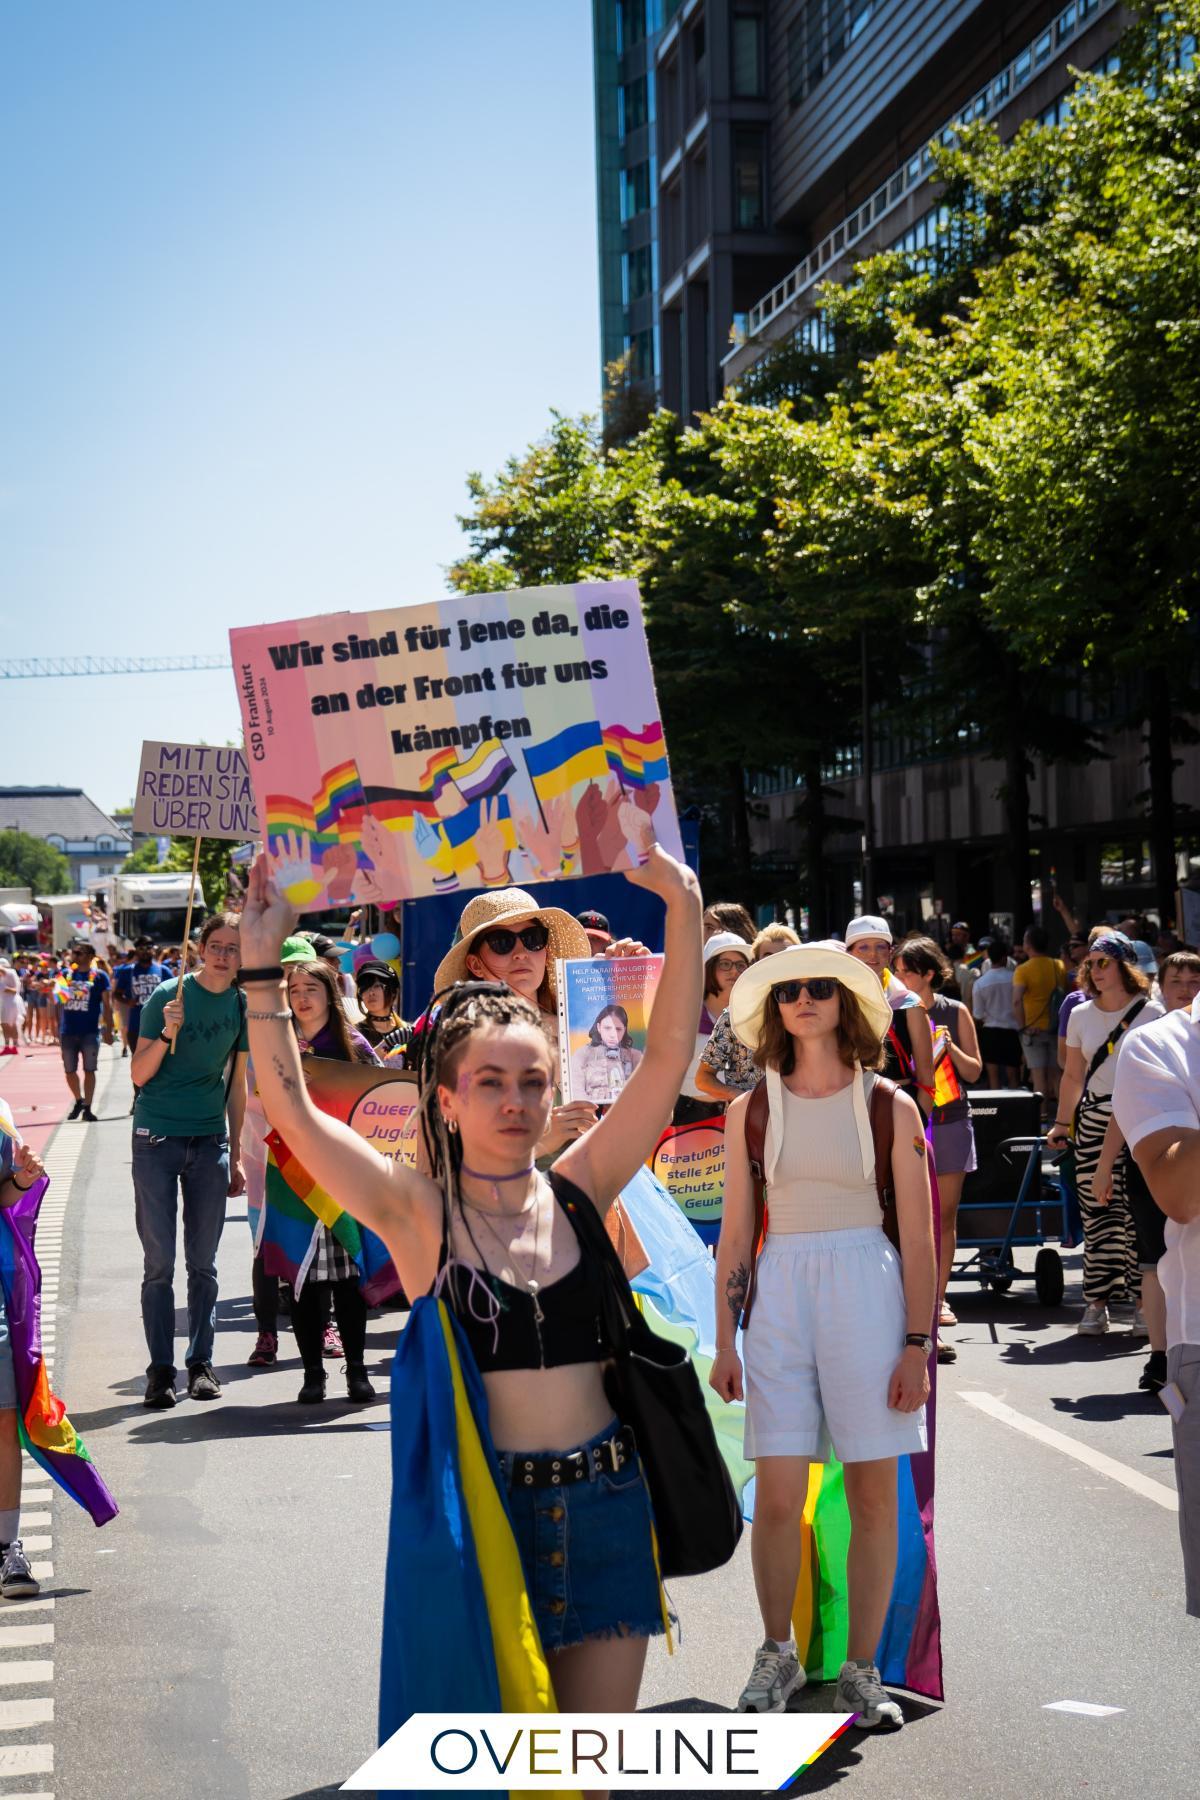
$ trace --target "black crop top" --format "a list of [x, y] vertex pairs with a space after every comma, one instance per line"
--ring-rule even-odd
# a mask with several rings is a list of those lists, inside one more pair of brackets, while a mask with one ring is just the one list
[[[559, 1279], [540, 1289], [537, 1298], [543, 1318], [537, 1320], [533, 1295], [485, 1270], [455, 1259], [448, 1264], [448, 1243], [443, 1235], [437, 1282], [467, 1338], [480, 1372], [546, 1368], [605, 1360], [610, 1354], [602, 1322], [603, 1275], [573, 1219], [580, 1250], [580, 1260]], [[555, 1200], [571, 1220], [573, 1209], [593, 1204], [571, 1180], [551, 1170], [547, 1175]]]

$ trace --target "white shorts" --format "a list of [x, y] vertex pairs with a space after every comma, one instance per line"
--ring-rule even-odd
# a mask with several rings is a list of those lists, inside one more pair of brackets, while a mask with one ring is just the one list
[[842, 1463], [882, 1459], [926, 1450], [925, 1410], [904, 1414], [887, 1406], [888, 1384], [905, 1345], [906, 1309], [899, 1258], [881, 1228], [870, 1226], [839, 1231], [769, 1235], [758, 1260], [756, 1296], [743, 1344], [746, 1404], [744, 1452], [747, 1459], [776, 1455], [828, 1460], [830, 1448]]

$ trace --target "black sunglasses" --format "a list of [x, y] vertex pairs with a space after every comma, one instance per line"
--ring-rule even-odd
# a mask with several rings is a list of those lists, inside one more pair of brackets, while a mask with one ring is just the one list
[[482, 941], [494, 955], [504, 957], [512, 953], [519, 941], [527, 951], [537, 952], [545, 949], [549, 942], [549, 930], [542, 922], [536, 922], [516, 932], [506, 929], [496, 929], [482, 934]]
[[798, 1001], [803, 991], [807, 990], [811, 999], [816, 1002], [825, 1001], [831, 998], [835, 992], [838, 984], [835, 978], [824, 977], [788, 981], [774, 985], [771, 990], [779, 1004], [792, 1004]]

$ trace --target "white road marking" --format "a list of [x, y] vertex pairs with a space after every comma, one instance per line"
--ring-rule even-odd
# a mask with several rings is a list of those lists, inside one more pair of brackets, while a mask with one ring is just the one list
[[53, 1745], [16, 1745], [0, 1746], [0, 1776], [17, 1776], [31, 1774], [48, 1774], [53, 1772], [54, 1759]]
[[21, 1539], [27, 1554], [36, 1551], [45, 1551], [53, 1548], [52, 1534], [35, 1534]]
[[54, 1611], [56, 1601], [52, 1598], [25, 1599], [18, 1602], [0, 1602], [0, 1642], [3, 1642], [3, 1629], [8, 1619], [15, 1619], [33, 1611]]
[[[26, 1625], [5, 1625], [0, 1631], [0, 1651], [12, 1648], [25, 1648], [51, 1644], [54, 1640], [54, 1626], [50, 1624]], [[13, 1603], [24, 1608], [29, 1602]]]
[[52, 1525], [52, 1516], [49, 1512], [43, 1513], [32, 1512], [28, 1513], [22, 1510], [20, 1516], [22, 1534], [26, 1528], [46, 1528]]
[[960, 1397], [983, 1413], [1064, 1454], [1172, 1512], [1178, 1512], [1179, 1505], [1176, 1491], [1073, 1438], [1019, 1412], [986, 1392], [960, 1391]]
[[[29, 1726], [52, 1723], [54, 1718], [54, 1704], [52, 1699], [43, 1697], [14, 1700], [0, 1700], [0, 1730], [24, 1729]], [[0, 1767], [0, 1773], [6, 1772]]]
[[1093, 1717], [1106, 1717], [1125, 1712], [1124, 1708], [1079, 1701], [1060, 1701], [1046, 1704], [1042, 1709]]
[[0, 1662], [0, 1686], [53, 1681], [54, 1665], [52, 1661], [44, 1660]]

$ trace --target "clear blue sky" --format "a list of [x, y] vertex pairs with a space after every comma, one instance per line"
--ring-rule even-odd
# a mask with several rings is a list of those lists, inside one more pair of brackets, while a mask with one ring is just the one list
[[[223, 652], [230, 625], [435, 597], [464, 541], [456, 522], [469, 469], [493, 470], [547, 426], [549, 411], [595, 408], [599, 374], [590, 22], [587, 0], [453, 0], [431, 5], [408, 0], [102, 0], [9, 4], [0, 11], [0, 215], [5, 271], [0, 288], [0, 648], [4, 654]], [[4, 682], [0, 782], [80, 784], [106, 808], [132, 796], [141, 738], [220, 741], [240, 735], [232, 673]]]

